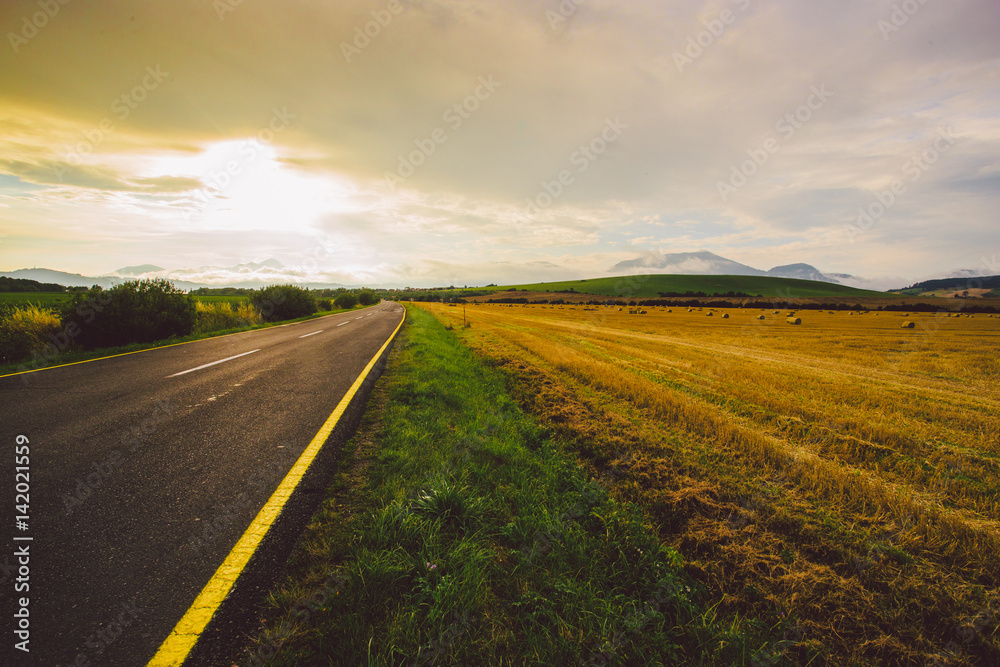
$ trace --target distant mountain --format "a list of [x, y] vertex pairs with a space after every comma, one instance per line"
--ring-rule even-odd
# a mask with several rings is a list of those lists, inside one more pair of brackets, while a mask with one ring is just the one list
[[287, 267], [276, 259], [271, 258], [259, 263], [249, 263], [241, 264], [231, 268], [231, 270], [238, 271], [244, 271], [255, 272], [265, 268], [272, 269], [283, 269]]
[[162, 267], [150, 264], [143, 264], [145, 265], [130, 266], [117, 269], [114, 273], [123, 276], [137, 276], [148, 273], [163, 271], [166, 270]]
[[682, 275], [721, 275], [766, 276], [797, 279], [842, 284], [868, 289], [877, 289], [864, 279], [845, 274], [824, 273], [810, 264], [800, 263], [778, 266], [765, 271], [722, 257], [709, 251], [686, 253], [649, 253], [632, 260], [621, 261], [612, 268], [612, 272], [632, 271], [644, 269], [657, 269], [669, 274]]
[[918, 295], [932, 292], [945, 291], [953, 291], [957, 292], [973, 290], [977, 292], [981, 292], [1000, 289], [1000, 275], [992, 276], [967, 275], [947, 278], [927, 280], [916, 283], [907, 288], [895, 289], [890, 291], [912, 295]]
[[0, 276], [32, 280], [44, 283], [54, 283], [69, 287], [90, 287], [94, 285], [99, 285], [105, 288], [109, 288], [124, 281], [120, 278], [107, 276], [101, 277], [89, 277], [74, 273], [70, 273], [42, 268], [33, 268], [31, 269], [20, 269], [15, 271], [0, 273]]
[[633, 260], [622, 261], [612, 267], [611, 272], [618, 272], [642, 269], [656, 269], [668, 274], [693, 275], [747, 275], [764, 276], [766, 272], [722, 257], [710, 252], [704, 252], [688, 253], [649, 253]]
[[767, 271], [766, 275], [770, 276], [835, 283], [840, 283], [840, 281], [830, 275], [821, 272], [813, 266], [803, 263], [792, 264], [775, 267]]

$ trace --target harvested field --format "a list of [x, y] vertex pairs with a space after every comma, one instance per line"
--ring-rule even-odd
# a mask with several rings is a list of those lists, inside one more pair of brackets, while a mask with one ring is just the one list
[[640, 504], [664, 543], [677, 548], [687, 560], [686, 569], [717, 595], [719, 613], [739, 624], [773, 624], [792, 617], [799, 631], [781, 654], [794, 663], [818, 651], [824, 664], [1000, 664], [996, 613], [1000, 604], [1000, 367], [995, 351], [1000, 343], [1000, 319], [912, 313], [804, 312], [800, 325], [787, 326], [788, 311], [728, 308], [729, 319], [651, 306], [643, 318], [612, 308], [468, 306], [469, 329], [461, 329], [462, 312], [437, 305], [424, 306], [458, 330], [465, 343], [511, 374], [515, 393], [616, 497]]

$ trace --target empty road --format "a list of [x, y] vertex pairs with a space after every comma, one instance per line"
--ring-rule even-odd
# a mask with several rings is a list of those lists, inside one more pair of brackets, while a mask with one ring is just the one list
[[[0, 379], [5, 511], [5, 551], [0, 557], [3, 653], [12, 665], [146, 665], [168, 635], [360, 373], [401, 322], [403, 307], [385, 302], [372, 307], [285, 326], [247, 332]], [[303, 517], [283, 517], [244, 576], [277, 569]], [[313, 505], [296, 497], [305, 494], [316, 500], [326, 480], [308, 476], [285, 513], [306, 514]], [[15, 499], [17, 465], [30, 468], [30, 506], [16, 510], [25, 498]], [[20, 639], [13, 631], [28, 622], [28, 654], [15, 648]], [[227, 633], [212, 625], [198, 649]], [[18, 618], [21, 597], [28, 598], [27, 621]], [[17, 514], [28, 509], [27, 529], [16, 526]], [[30, 463], [16, 460], [26, 438]], [[324, 450], [331, 450], [343, 435], [339, 427]]]

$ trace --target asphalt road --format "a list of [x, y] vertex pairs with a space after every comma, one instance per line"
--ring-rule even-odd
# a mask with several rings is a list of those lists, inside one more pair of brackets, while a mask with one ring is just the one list
[[[309, 321], [0, 379], [0, 441], [3, 445], [5, 552], [0, 555], [3, 654], [14, 665], [146, 665], [294, 462], [402, 318], [402, 307], [391, 302]], [[17, 435], [28, 437], [30, 450], [30, 511], [27, 532], [15, 526], [15, 448]], [[15, 649], [20, 596], [29, 598], [30, 654]], [[28, 593], [14, 589], [23, 577], [16, 552], [28, 546]], [[292, 536], [284, 523], [273, 542], [290, 543]], [[278, 560], [271, 553], [269, 563], [251, 566], [275, 569]], [[323, 484], [312, 481], [314, 495]], [[310, 506], [299, 502], [299, 514]]]

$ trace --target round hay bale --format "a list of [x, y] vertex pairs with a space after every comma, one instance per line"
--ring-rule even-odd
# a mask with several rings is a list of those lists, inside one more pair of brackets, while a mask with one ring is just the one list
[[667, 312], [668, 313], [672, 313], [672, 309], [667, 309], [666, 313]]
[[731, 316], [727, 313], [723, 313], [725, 314], [722, 314], [722, 318], [725, 319], [729, 319], [730, 317]]
[[712, 317], [714, 314], [713, 312], [709, 311], [707, 314], [708, 317]]
[[765, 320], [765, 316], [762, 314], [757, 317], [758, 320]]
[[915, 328], [915, 323], [912, 321], [907, 321], [902, 324], [902, 328], [912, 329]]
[[800, 325], [801, 323], [801, 318], [797, 317], [787, 317], [786, 320], [789, 324], [796, 325]]

